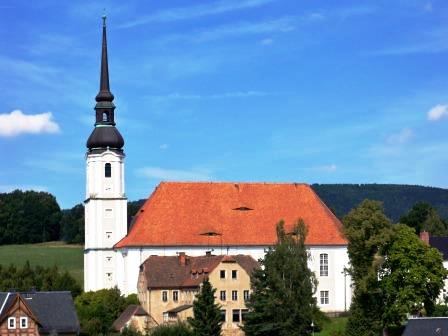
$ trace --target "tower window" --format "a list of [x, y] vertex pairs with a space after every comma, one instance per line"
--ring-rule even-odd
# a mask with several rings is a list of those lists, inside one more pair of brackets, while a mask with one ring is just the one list
[[111, 165], [110, 163], [106, 163], [105, 166], [105, 176], [106, 178], [110, 178], [111, 176]]
[[108, 122], [109, 120], [109, 114], [107, 112], [103, 112], [103, 114], [102, 121], [104, 122]]

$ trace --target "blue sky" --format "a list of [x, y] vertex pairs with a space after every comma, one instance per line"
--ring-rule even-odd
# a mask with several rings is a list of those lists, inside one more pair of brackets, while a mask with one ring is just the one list
[[108, 38], [111, 90], [115, 95], [117, 126], [125, 138], [127, 195], [132, 200], [147, 197], [161, 180], [264, 181], [323, 183], [401, 183], [448, 187], [448, 3], [441, 0], [351, 1], [242, 0], [190, 1], [33, 1], [3, 0], [0, 5], [0, 193], [17, 188], [45, 190], [54, 194], [62, 207], [69, 207], [84, 200], [85, 174], [85, 142], [94, 126], [94, 98], [98, 91], [102, 12], [105, 7], [108, 17]]

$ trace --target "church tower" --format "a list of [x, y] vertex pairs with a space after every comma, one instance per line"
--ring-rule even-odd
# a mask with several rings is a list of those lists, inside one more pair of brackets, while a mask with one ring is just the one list
[[123, 150], [124, 142], [123, 138], [115, 126], [114, 113], [115, 107], [113, 103], [114, 97], [110, 90], [107, 52], [106, 29], [106, 17], [103, 15], [102, 46], [100, 81], [100, 90], [96, 97], [95, 114], [96, 118], [95, 127], [87, 141], [86, 166], [85, 232], [84, 269], [84, 291], [91, 291], [113, 287], [118, 284], [117, 272], [119, 261], [118, 255], [113, 249], [114, 244], [127, 234], [127, 200], [124, 187], [124, 160], [125, 156]]

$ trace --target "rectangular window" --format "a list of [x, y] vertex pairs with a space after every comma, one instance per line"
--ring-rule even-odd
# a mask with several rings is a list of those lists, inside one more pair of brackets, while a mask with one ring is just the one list
[[329, 291], [320, 291], [320, 303], [323, 304], [329, 304]]
[[237, 301], [238, 299], [238, 294], [237, 290], [233, 290], [232, 293], [232, 299], [233, 301]]
[[220, 277], [221, 279], [225, 279], [226, 275], [226, 271], [224, 270], [220, 270]]
[[239, 309], [235, 309], [233, 310], [232, 311], [232, 321], [235, 322], [240, 322], [240, 311]]
[[225, 301], [226, 299], [226, 292], [227, 291], [224, 290], [220, 291], [220, 299], [221, 301]]
[[112, 232], [106, 232], [106, 239], [108, 240], [112, 238]]
[[221, 321], [224, 322], [226, 321], [226, 310], [221, 310], [220, 313]]
[[172, 295], [173, 293], [173, 301], [176, 302], [178, 301], [178, 293], [179, 295], [178, 291], [173, 291]]
[[112, 213], [113, 215], [112, 209], [105, 209], [105, 218], [112, 218]]
[[249, 299], [250, 293], [249, 295], [249, 290], [244, 290], [243, 293], [244, 301], [248, 301]]
[[320, 276], [328, 276], [328, 254], [324, 253], [322, 254], [320, 254]]
[[20, 328], [25, 329], [23, 328], [28, 328], [28, 318], [26, 317], [20, 317]]
[[8, 329], [16, 329], [16, 318], [14, 317], [9, 317], [8, 320]]
[[167, 291], [162, 291], [162, 300], [163, 302], [167, 302], [168, 300], [168, 295]]
[[237, 279], [237, 270], [232, 270], [232, 279]]
[[248, 309], [242, 309], [241, 312], [241, 318], [242, 322], [245, 322], [246, 321], [246, 317], [248, 313]]

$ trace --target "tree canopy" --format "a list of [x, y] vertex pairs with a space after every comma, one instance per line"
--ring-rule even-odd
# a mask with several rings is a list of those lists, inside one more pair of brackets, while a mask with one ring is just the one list
[[318, 311], [316, 300], [313, 296], [316, 290], [317, 282], [314, 273], [310, 271], [307, 263], [309, 256], [305, 246], [305, 241], [307, 233], [307, 229], [303, 221], [299, 220], [294, 226], [292, 232], [286, 232], [282, 220], [277, 226], [277, 242], [275, 246], [269, 248], [262, 262], [262, 267], [254, 272], [251, 278], [251, 286], [253, 291], [247, 304], [249, 309], [243, 329], [248, 336], [259, 336], [263, 335], [282, 336], [307, 335], [311, 329], [311, 324]]
[[409, 211], [409, 212], [400, 218], [400, 223], [405, 224], [410, 227], [414, 229], [418, 235], [421, 231], [427, 231], [433, 236], [444, 236], [448, 235], [448, 231], [447, 224], [440, 217], [437, 211], [431, 204], [424, 202], [417, 202]]
[[193, 309], [194, 317], [187, 319], [192, 328], [192, 332], [194, 336], [221, 336], [221, 327], [222, 323], [221, 319], [220, 306], [215, 303], [215, 295], [216, 289], [212, 287], [212, 285], [206, 277], [202, 284], [200, 292], [196, 297], [193, 303]]

